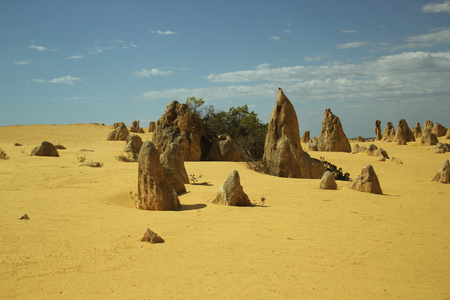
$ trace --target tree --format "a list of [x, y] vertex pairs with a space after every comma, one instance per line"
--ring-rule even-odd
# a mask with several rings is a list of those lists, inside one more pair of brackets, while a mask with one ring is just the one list
[[261, 159], [264, 153], [264, 145], [268, 127], [268, 124], [263, 123], [259, 120], [257, 115], [254, 111], [250, 111], [247, 105], [236, 107], [232, 107], [227, 111], [220, 110], [216, 111], [213, 106], [205, 107], [203, 99], [197, 99], [194, 97], [190, 97], [185, 101], [193, 111], [197, 112], [202, 119], [205, 125], [205, 136], [210, 140], [216, 139], [218, 135], [227, 133], [233, 139], [245, 154], [248, 160], [256, 161]]

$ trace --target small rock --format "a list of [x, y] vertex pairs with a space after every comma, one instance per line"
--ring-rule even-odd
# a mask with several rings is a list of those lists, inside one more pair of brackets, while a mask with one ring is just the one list
[[29, 220], [30, 219], [27, 214], [25, 214], [19, 219], [22, 220]]
[[148, 242], [152, 244], [159, 243], [164, 243], [164, 239], [161, 237], [159, 235], [148, 228], [147, 229], [142, 239], [140, 240], [143, 242]]
[[450, 163], [448, 159], [446, 160], [445, 160], [441, 168], [435, 176], [432, 181], [435, 181], [443, 183], [450, 183]]
[[335, 176], [329, 171], [326, 171], [322, 177], [320, 184], [320, 189], [331, 190], [335, 190], [337, 189], [337, 185], [335, 180]]
[[359, 174], [355, 181], [349, 184], [349, 188], [362, 192], [365, 192], [377, 194], [383, 194], [382, 191], [378, 178], [371, 164], [365, 166], [362, 170], [361, 175], [360, 176]]
[[21, 146], [23, 145], [19, 143], [15, 143], [14, 146]]
[[398, 164], [403, 164], [403, 162], [399, 159], [395, 157], [392, 157], [391, 160], [392, 161]]
[[79, 165], [81, 168], [81, 166], [96, 167], [102, 167], [103, 164], [99, 162], [98, 162], [90, 161], [92, 162], [84, 163]]
[[60, 144], [55, 145], [55, 148], [58, 149], [64, 150], [67, 149], [67, 148]]
[[226, 205], [233, 206], [250, 206], [252, 205], [249, 199], [247, 194], [243, 190], [243, 188], [240, 183], [240, 177], [238, 171], [234, 170], [231, 171], [223, 185], [219, 189], [215, 198], [209, 201], [210, 203]]

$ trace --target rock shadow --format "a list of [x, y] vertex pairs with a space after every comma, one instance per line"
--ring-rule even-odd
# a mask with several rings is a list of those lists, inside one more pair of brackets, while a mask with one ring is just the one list
[[181, 206], [179, 210], [178, 211], [198, 210], [205, 208], [207, 205], [203, 203], [198, 203], [200, 204], [181, 204]]

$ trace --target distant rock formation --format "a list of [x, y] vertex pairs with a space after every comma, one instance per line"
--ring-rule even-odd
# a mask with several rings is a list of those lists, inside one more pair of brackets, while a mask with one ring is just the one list
[[166, 179], [172, 187], [176, 190], [177, 194], [187, 193], [186, 192], [185, 184], [189, 184], [189, 178], [185, 168], [183, 155], [183, 151], [179, 145], [175, 143], [171, 143], [161, 155], [160, 160]]
[[320, 189], [331, 190], [335, 190], [337, 189], [337, 185], [335, 180], [335, 176], [330, 171], [326, 171], [323, 175], [321, 179], [320, 185]]
[[142, 145], [138, 160], [138, 194], [135, 204], [138, 209], [149, 210], [158, 210], [162, 211], [167, 210], [177, 210], [181, 206], [176, 192], [166, 179], [160, 160], [160, 155], [154, 144], [150, 141], [146, 141]]
[[126, 141], [127, 138], [129, 134], [129, 132], [125, 124], [123, 123], [118, 123], [118, 126], [111, 132], [109, 134], [107, 138], [108, 141]]
[[124, 148], [124, 151], [127, 152], [135, 153], [139, 153], [140, 150], [143, 143], [141, 137], [135, 134], [131, 134], [127, 137], [126, 142], [126, 144]]
[[395, 141], [400, 140], [402, 140], [406, 142], [411, 142], [415, 141], [415, 139], [414, 135], [410, 129], [405, 119], [401, 119], [399, 122], [396, 135], [395, 136], [393, 140]]
[[267, 167], [266, 172], [271, 175], [282, 177], [297, 178], [309, 178], [320, 179], [325, 171], [325, 166], [321, 161], [311, 158], [301, 147], [298, 122], [295, 110], [289, 99], [285, 96], [281, 88], [279, 88], [275, 108], [272, 112], [265, 143], [263, 161]]
[[381, 122], [380, 120], [376, 120], [375, 123], [375, 129], [376, 141], [380, 141], [382, 139]]
[[392, 123], [393, 122], [388, 122], [383, 132], [382, 140], [385, 141], [391, 141], [394, 139], [395, 135], [395, 129]]
[[352, 154], [355, 154], [361, 152], [366, 152], [367, 148], [363, 146], [359, 146], [359, 144], [355, 143], [353, 147]]
[[450, 139], [450, 126], [447, 130], [445, 137], [445, 139]]
[[212, 144], [210, 149], [206, 158], [207, 161], [235, 161], [233, 162], [245, 161], [245, 156], [240, 148], [228, 134], [221, 134]]
[[433, 122], [429, 120], [427, 120], [424, 124], [422, 131], [422, 136], [428, 133], [432, 133], [432, 130], [434, 126]]
[[140, 131], [140, 127], [139, 125], [140, 121], [136, 120], [134, 121], [133, 121], [131, 126], [130, 128], [130, 132], [139, 133]]
[[310, 137], [310, 131], [304, 131], [303, 135], [301, 139], [301, 142], [306, 143], [308, 143], [309, 142], [311, 138]]
[[447, 160], [446, 159], [441, 167], [441, 168], [435, 176], [432, 181], [435, 181], [443, 183], [450, 183], [450, 163], [448, 159]]
[[176, 101], [172, 101], [167, 107], [165, 112], [157, 122], [155, 131], [152, 140], [161, 153], [172, 143], [174, 142], [178, 143], [183, 150], [185, 161], [200, 161], [202, 154], [201, 143], [201, 139], [205, 129], [202, 119], [194, 112], [190, 110], [188, 104], [181, 104]]
[[361, 192], [365, 192], [377, 194], [383, 194], [382, 191], [378, 178], [372, 166], [373, 165], [367, 164], [362, 170], [361, 175], [357, 175], [359, 176], [351, 183], [350, 183], [348, 187], [350, 188]]
[[235, 170], [231, 171], [226, 180], [223, 184], [219, 189], [215, 198], [209, 201], [210, 203], [226, 205], [233, 206], [250, 206], [252, 205], [247, 195], [243, 190], [243, 188], [240, 183], [240, 178], [239, 173]]
[[122, 126], [122, 125], [126, 126], [124, 122], [117, 122], [113, 124], [113, 128], [115, 129]]
[[155, 131], [156, 127], [156, 122], [152, 121], [150, 122], [149, 123], [149, 127], [148, 132], [151, 133]]
[[387, 153], [383, 148], [379, 148], [375, 145], [374, 144], [370, 144], [368, 150], [367, 148], [367, 152], [369, 156], [382, 157], [386, 159], [389, 159], [389, 157]]
[[308, 143], [308, 147], [309, 151], [318, 151], [317, 142], [317, 138], [314, 138], [310, 139]]
[[432, 133], [438, 138], [446, 135], [447, 130], [444, 126], [439, 123], [435, 123], [435, 124], [432, 129]]
[[365, 138], [361, 136], [359, 136], [356, 138], [356, 142], [365, 142]]
[[419, 122], [418, 121], [416, 125], [412, 130], [412, 131], [416, 139], [420, 138], [422, 135], [422, 131], [421, 126]]
[[59, 157], [59, 154], [55, 146], [51, 143], [47, 141], [43, 141], [41, 145], [34, 148], [31, 152], [31, 156], [44, 156]]
[[450, 152], [450, 144], [444, 143], [437, 143], [436, 147], [433, 149], [433, 153], [441, 154], [443, 153]]
[[[428, 146], [437, 145], [439, 142], [438, 138], [432, 133], [430, 132], [432, 131], [426, 130], [426, 131], [424, 130], [422, 134], [422, 136], [420, 140], [420, 144], [423, 146]], [[425, 127], [423, 128], [425, 129]]]
[[317, 139], [317, 145], [318, 151], [335, 152], [351, 152], [351, 147], [349, 142], [343, 130], [343, 128], [339, 118], [332, 113], [330, 107], [324, 111], [324, 118], [322, 124], [321, 134]]

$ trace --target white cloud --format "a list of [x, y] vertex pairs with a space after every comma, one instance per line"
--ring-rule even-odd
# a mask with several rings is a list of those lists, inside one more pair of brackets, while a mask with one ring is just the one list
[[14, 61], [14, 64], [19, 65], [25, 65], [29, 64], [33, 62], [33, 60], [30, 60], [26, 61]]
[[31, 45], [27, 48], [38, 50], [36, 51], [43, 52], [49, 51], [54, 52], [59, 50], [57, 49], [50, 49], [42, 46], [38, 46], [33, 44], [34, 45]]
[[129, 42], [118, 39], [115, 39], [105, 44], [100, 43], [91, 47], [88, 47], [88, 49], [90, 54], [98, 54], [103, 52], [106, 50], [123, 49], [138, 48], [138, 46], [131, 41]]
[[76, 55], [67, 57], [67, 59], [81, 59], [85, 56], [78, 54]]
[[406, 38], [407, 44], [399, 47], [413, 47], [411, 48], [420, 47], [432, 47], [439, 44], [450, 44], [450, 28], [439, 28], [433, 32], [425, 34], [412, 36]]
[[316, 55], [317, 56], [307, 56], [303, 57], [303, 60], [310, 62], [311, 61], [316, 61], [321, 60], [321, 57]]
[[56, 78], [50, 80], [38, 79], [34, 79], [30, 80], [33, 82], [44, 83], [61, 84], [64, 84], [73, 85], [73, 84], [82, 80], [81, 78], [75, 77], [68, 75], [69, 76], [65, 76]]
[[339, 49], [349, 49], [353, 48], [362, 47], [367, 45], [367, 42], [348, 42], [350, 43], [345, 43], [336, 45], [336, 48]]
[[422, 7], [422, 12], [427, 13], [450, 13], [450, 1], [445, 1], [441, 2], [432, 2], [427, 4]]
[[148, 78], [151, 76], [167, 76], [173, 74], [173, 71], [164, 71], [162, 70], [157, 68], [153, 68], [149, 70], [142, 68], [144, 69], [142, 69], [138, 71], [134, 71], [133, 74], [138, 77], [143, 78]]
[[290, 29], [286, 29], [285, 31], [284, 29], [284, 33], [289, 34], [291, 33], [291, 30]]
[[357, 33], [359, 31], [357, 30], [344, 30], [340, 31], [340, 33], [347, 34], [353, 33]]
[[102, 97], [89, 97], [83, 96], [79, 96], [77, 97], [67, 97], [62, 99], [62, 100], [67, 101], [72, 101], [89, 100], [96, 100], [94, 101], [100, 100], [104, 100], [104, 98]]
[[152, 33], [160, 35], [175, 35], [178, 33], [170, 30], [163, 31], [159, 30], [154, 30], [150, 32], [152, 32]]
[[278, 36], [272, 36], [268, 39], [273, 40], [279, 40], [282, 38]]

